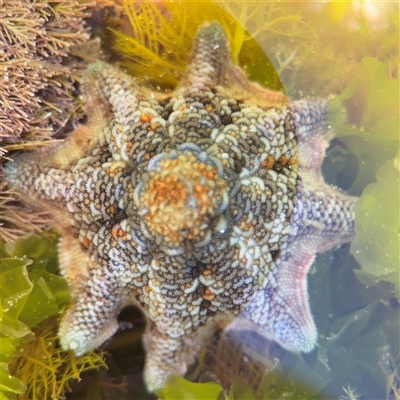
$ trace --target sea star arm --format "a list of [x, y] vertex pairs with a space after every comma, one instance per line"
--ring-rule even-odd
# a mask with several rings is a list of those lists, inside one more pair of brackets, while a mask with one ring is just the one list
[[309, 189], [302, 190], [298, 198], [291, 227], [291, 233], [274, 266], [267, 281], [265, 288], [255, 294], [248, 307], [237, 322], [232, 327], [236, 329], [254, 329], [265, 337], [276, 341], [285, 348], [292, 351], [310, 351], [316, 344], [316, 330], [310, 310], [307, 291], [307, 273], [315, 257], [316, 252], [322, 252], [336, 245], [350, 241], [354, 235], [354, 206], [357, 199], [345, 195], [329, 187], [332, 196], [327, 196], [325, 191], [314, 192]]
[[194, 93], [216, 87], [229, 98], [239, 98], [243, 101], [247, 100], [251, 103], [263, 106], [270, 106], [277, 102], [287, 102], [286, 96], [278, 92], [274, 92], [266, 89], [255, 83], [248, 81], [245, 72], [240, 68], [234, 64], [230, 55], [230, 48], [228, 40], [224, 31], [219, 23], [205, 23], [200, 29], [196, 37], [193, 47], [192, 54], [187, 71], [176, 93], [196, 94]]
[[144, 375], [148, 389], [152, 391], [156, 390], [164, 386], [166, 378], [171, 375], [182, 375], [186, 372], [188, 364], [194, 361], [198, 348], [198, 344], [195, 340], [191, 340], [192, 347], [186, 343], [190, 341], [188, 337], [180, 337], [174, 338], [165, 333], [161, 333], [153, 323], [149, 322], [144, 335], [143, 341], [147, 354]]
[[77, 129], [71, 133], [64, 143], [50, 146], [32, 154], [22, 154], [6, 165], [7, 181], [23, 193], [31, 192], [40, 208], [42, 200], [54, 201], [54, 192], [43, 196], [47, 182], [56, 183], [60, 180], [60, 188], [63, 184], [62, 177], [66, 175], [63, 171], [69, 169], [79, 161], [89, 154], [91, 150], [99, 146], [107, 145], [115, 132], [110, 132], [110, 126], [119, 131], [121, 126], [126, 127], [126, 116], [133, 113], [136, 109], [138, 101], [137, 95], [140, 91], [132, 79], [115, 68], [104, 63], [98, 62], [89, 66], [83, 78], [82, 88], [85, 106], [85, 112], [88, 117], [87, 125], [79, 125]]
[[118, 69], [108, 64], [101, 62], [97, 62], [89, 65], [83, 78], [82, 89], [85, 99], [85, 111], [89, 116], [88, 124], [94, 124], [99, 120], [105, 120], [110, 123], [112, 119], [117, 119], [135, 110], [138, 103], [137, 93], [142, 93], [142, 91], [132, 78]]
[[293, 102], [292, 106], [295, 117], [297, 132], [299, 164], [299, 177], [296, 190], [296, 203], [291, 223], [291, 235], [300, 240], [307, 240], [310, 251], [322, 252], [336, 245], [350, 241], [354, 235], [354, 208], [357, 198], [346, 195], [339, 190], [325, 183], [321, 171], [321, 167], [327, 146], [333, 134], [329, 127], [328, 112], [328, 101], [323, 99], [315, 99], [311, 100], [302, 100]]
[[306, 275], [316, 255], [307, 248], [306, 242], [298, 244], [294, 243], [290, 244], [282, 251], [272, 271], [264, 289], [256, 293], [247, 308], [233, 324], [231, 324], [230, 329], [242, 330], [246, 329], [256, 331], [262, 336], [275, 341], [288, 350], [309, 352], [316, 344], [317, 333], [310, 310], [308, 300]]
[[301, 100], [295, 101], [291, 104], [295, 119], [297, 138], [297, 143], [299, 158], [299, 174], [302, 179], [314, 185], [325, 184], [321, 172], [321, 166], [325, 155], [325, 151], [333, 134], [329, 126], [328, 111], [328, 101], [325, 99], [312, 99], [310, 100]]
[[357, 198], [346, 195], [334, 188], [324, 183], [309, 183], [305, 181], [298, 184], [298, 190], [297, 199], [291, 226], [291, 233], [301, 240], [307, 240], [309, 249], [315, 252], [323, 252], [335, 246], [351, 241], [355, 235], [354, 224], [354, 209]]
[[[81, 264], [80, 270], [84, 272], [75, 276], [73, 295], [73, 299], [68, 309], [61, 320], [59, 331], [59, 335], [62, 347], [66, 350], [70, 349], [74, 351], [77, 356], [82, 355], [88, 351], [95, 349], [115, 333], [118, 327], [117, 315], [121, 307], [123, 297], [121, 292], [102, 269], [87, 256], [86, 259], [86, 266]], [[83, 262], [83, 256], [73, 259], [74, 254], [64, 254], [60, 257], [69, 257], [71, 261]]]
[[206, 23], [200, 29], [195, 39], [190, 61], [186, 72], [179, 86], [178, 91], [193, 93], [214, 87], [221, 83], [223, 79], [227, 65], [233, 63], [230, 59], [228, 43], [224, 32], [220, 25], [215, 23]]
[[[27, 163], [40, 164], [40, 168], [47, 167], [61, 169], [66, 169], [87, 155], [90, 150], [106, 142], [106, 137], [109, 132], [108, 128], [111, 124], [111, 120], [116, 116], [120, 118], [134, 111], [137, 105], [137, 99], [136, 94], [141, 91], [131, 78], [117, 69], [105, 63], [97, 62], [89, 66], [83, 77], [82, 88], [84, 103], [84, 111], [88, 118], [87, 124], [78, 126], [63, 143], [46, 147], [32, 154], [24, 154], [15, 158], [13, 163], [9, 163], [9, 168], [17, 164]], [[21, 179], [19, 175], [16, 180]]]
[[310, 310], [307, 291], [307, 274], [317, 252], [322, 252], [334, 246], [350, 241], [354, 235], [354, 207], [357, 199], [346, 195], [327, 185], [321, 187], [320, 183], [311, 186], [300, 181], [297, 190], [297, 198], [290, 229], [290, 233], [271, 271], [264, 289], [256, 293], [247, 308], [238, 320], [232, 325], [232, 329], [253, 329], [265, 337], [276, 341], [285, 348], [292, 351], [310, 351], [316, 344], [316, 330]]
[[186, 334], [182, 336], [172, 336], [167, 333], [161, 333], [155, 324], [149, 321], [145, 332], [143, 341], [147, 354], [144, 375], [147, 386], [150, 391], [156, 390], [164, 386], [169, 376], [174, 375], [184, 375], [187, 371], [188, 367], [194, 363], [201, 349], [205, 347], [207, 343], [213, 335], [220, 322], [218, 318], [210, 320], [204, 325], [195, 331]]

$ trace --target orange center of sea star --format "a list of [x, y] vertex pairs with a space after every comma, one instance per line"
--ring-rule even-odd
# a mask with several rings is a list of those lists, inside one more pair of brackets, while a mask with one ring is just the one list
[[213, 222], [213, 218], [225, 209], [224, 204], [227, 200], [228, 183], [218, 175], [217, 168], [209, 163], [200, 161], [193, 152], [182, 152], [175, 158], [164, 158], [157, 164], [157, 168], [149, 173], [149, 178], [140, 196], [140, 205], [146, 207], [148, 211], [145, 217], [148, 228], [154, 236], [162, 236], [164, 244], [169, 247], [180, 246], [186, 240], [197, 242], [201, 241], [207, 234]]

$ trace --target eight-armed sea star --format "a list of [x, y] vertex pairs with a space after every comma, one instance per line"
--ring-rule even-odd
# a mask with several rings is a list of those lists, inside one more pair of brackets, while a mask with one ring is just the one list
[[148, 320], [144, 341], [147, 353], [145, 379], [150, 391], [160, 388], [171, 374], [183, 375], [217, 327], [225, 326], [240, 314], [236, 327], [250, 327], [289, 350], [309, 352], [316, 344], [316, 329], [309, 309], [306, 276], [315, 254], [350, 240], [354, 234], [354, 207], [356, 200], [325, 184], [320, 169], [324, 152], [331, 135], [328, 125], [326, 101], [318, 99], [289, 102], [284, 95], [266, 90], [247, 80], [243, 71], [233, 64], [225, 32], [218, 23], [207, 23], [199, 30], [186, 74], [174, 93], [158, 93], [137, 85], [133, 79], [115, 67], [99, 62], [89, 66], [82, 85], [88, 124], [79, 126], [62, 145], [29, 155], [22, 155], [6, 165], [6, 180], [25, 197], [31, 195], [34, 206], [49, 208], [62, 235], [59, 247], [61, 271], [73, 285], [73, 301], [61, 320], [60, 338], [63, 349], [73, 349], [78, 356], [99, 346], [118, 330], [117, 314], [128, 304], [135, 304], [143, 310]]

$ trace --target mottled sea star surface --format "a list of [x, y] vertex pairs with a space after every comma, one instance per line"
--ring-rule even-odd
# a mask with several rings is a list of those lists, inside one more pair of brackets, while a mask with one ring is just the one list
[[161, 388], [170, 374], [183, 375], [217, 328], [226, 326], [236, 318], [235, 329], [252, 329], [292, 351], [310, 351], [316, 344], [317, 334], [308, 303], [307, 272], [317, 253], [350, 240], [354, 234], [354, 205], [357, 200], [324, 183], [320, 168], [331, 133], [328, 125], [326, 100], [317, 99], [289, 102], [284, 95], [266, 90], [247, 80], [244, 72], [231, 61], [227, 37], [218, 23], [207, 23], [198, 31], [188, 69], [174, 93], [158, 93], [137, 85], [133, 79], [115, 67], [99, 62], [88, 66], [82, 86], [88, 123], [77, 128], [64, 143], [33, 154], [22, 155], [6, 165], [6, 179], [30, 204], [50, 210], [54, 217], [54, 225], [62, 234], [59, 249], [61, 272], [71, 282], [73, 301], [62, 318], [59, 334], [63, 349], [73, 349], [78, 356], [99, 346], [118, 330], [118, 312], [129, 303], [140, 307], [148, 319], [144, 343], [147, 352], [145, 378], [149, 390]]

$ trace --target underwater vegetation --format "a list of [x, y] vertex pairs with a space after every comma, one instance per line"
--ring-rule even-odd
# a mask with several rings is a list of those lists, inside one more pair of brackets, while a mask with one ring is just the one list
[[[87, 60], [93, 52], [87, 50], [95, 48], [94, 43], [83, 52], [84, 45], [90, 38], [89, 30], [84, 20], [89, 14], [88, 7], [91, 1], [68, 2], [16, 0], [0, 0], [0, 162], [5, 161], [14, 150], [31, 150], [52, 142], [73, 126], [81, 113], [77, 99], [78, 93], [77, 82], [87, 63], [78, 56], [84, 54]], [[33, 212], [15, 201], [15, 195], [5, 187], [4, 183], [0, 180], [0, 212], [2, 223], [0, 239], [8, 241], [14, 240], [23, 233], [45, 227], [49, 217], [43, 212]]]
[[77, 360], [72, 353], [62, 352], [57, 343], [56, 333], [57, 327], [57, 316], [70, 297], [67, 281], [58, 275], [57, 246], [58, 235], [47, 232], [44, 238], [36, 235], [20, 239], [12, 245], [2, 244], [0, 265], [1, 321], [0, 354], [1, 358], [0, 383], [0, 399], [12, 399], [16, 398], [23, 399], [41, 398], [46, 399], [61, 399], [69, 388], [71, 378], [79, 379], [82, 371], [106, 367], [102, 354], [90, 353]]
[[[383, 63], [374, 58], [364, 57], [359, 68], [355, 71], [348, 85], [332, 104], [332, 113], [336, 113], [332, 120], [335, 131], [345, 146], [347, 154], [342, 153], [340, 158], [349, 160], [349, 154], [355, 155], [358, 162], [358, 170], [353, 182], [347, 188], [348, 192], [361, 196], [356, 207], [356, 239], [351, 243], [350, 252], [362, 268], [354, 272], [360, 281], [368, 287], [382, 280], [393, 283], [397, 300], [399, 300], [399, 174], [399, 79], [388, 79]], [[347, 110], [347, 116], [339, 123], [340, 117], [336, 118], [340, 113], [337, 108], [340, 102]], [[351, 126], [345, 121], [350, 120]]]
[[[166, 2], [162, 3], [118, 1], [100, 4], [94, 11], [103, 18], [103, 24], [92, 29], [102, 37], [104, 55], [122, 66], [140, 81], [161, 89], [173, 88], [184, 70], [196, 30], [204, 20], [219, 20], [229, 34], [233, 57], [246, 71], [249, 78], [275, 90], [284, 90], [290, 97], [331, 96], [331, 123], [337, 135], [328, 149], [323, 168], [325, 179], [350, 194], [360, 196], [356, 212], [356, 237], [352, 244], [319, 256], [309, 276], [311, 306], [319, 332], [319, 347], [310, 354], [293, 354], [274, 348], [256, 338], [254, 348], [246, 347], [241, 339], [222, 334], [215, 339], [190, 377], [202, 383], [175, 378], [157, 394], [160, 399], [255, 399], [400, 399], [399, 358], [399, 170], [398, 5], [393, 3], [341, 2], [309, 3], [285, 2]], [[1, 342], [0, 399], [35, 398], [136, 398], [145, 398], [139, 382], [122, 384], [124, 375], [135, 380], [143, 362], [140, 318], [132, 319], [137, 330], [125, 330], [106, 348], [110, 355], [91, 353], [79, 359], [60, 351], [56, 340], [57, 318], [70, 297], [66, 282], [57, 272], [56, 235], [50, 232], [17, 239], [24, 232], [45, 227], [49, 217], [27, 210], [2, 186], [0, 199], [1, 277]], [[0, 53], [8, 72], [0, 69], [0, 100], [3, 107], [13, 99], [12, 110], [21, 113], [9, 120], [10, 113], [0, 115], [1, 144], [12, 158], [12, 151], [37, 146], [69, 130], [79, 116], [79, 103], [76, 99], [78, 78], [86, 63], [78, 56], [70, 56], [71, 46], [89, 40], [89, 31], [83, 20], [88, 14], [86, 2], [70, 3], [8, 1], [0, 3], [0, 43], [15, 43], [13, 53]], [[97, 390], [79, 390], [75, 382], [82, 378], [80, 386], [96, 384]], [[20, 12], [19, 18], [12, 19], [4, 3]], [[18, 98], [11, 97], [9, 81], [16, 83]], [[26, 60], [28, 67], [21, 68], [21, 60]], [[254, 355], [269, 355], [260, 361]], [[77, 395], [65, 394], [74, 388]], [[128, 353], [127, 348], [134, 348], [135, 354]], [[31, 22], [25, 24], [28, 12]]]
[[[230, 41], [232, 58], [237, 63], [244, 66], [250, 79], [276, 90], [284, 90], [277, 72], [257, 43], [254, 36], [247, 31], [245, 21], [255, 23], [260, 31], [270, 32], [271, 40], [282, 35], [286, 35], [284, 26], [291, 25], [291, 37], [299, 37], [306, 40], [311, 36], [311, 30], [298, 14], [285, 16], [278, 6], [272, 3], [269, 8], [260, 2], [253, 3], [253, 7], [243, 7], [237, 11], [237, 3], [222, 2], [217, 5], [209, 1], [203, 2], [163, 2], [161, 8], [151, 2], [136, 3], [128, 1], [124, 3], [125, 16], [128, 20], [129, 26], [126, 33], [122, 30], [110, 29], [114, 37], [112, 44], [114, 50], [120, 57], [119, 64], [127, 69], [130, 74], [143, 82], [162, 89], [173, 89], [182, 76], [186, 69], [193, 41], [200, 25], [206, 21], [212, 21], [216, 20], [220, 22]], [[263, 64], [263, 68], [257, 67]]]

